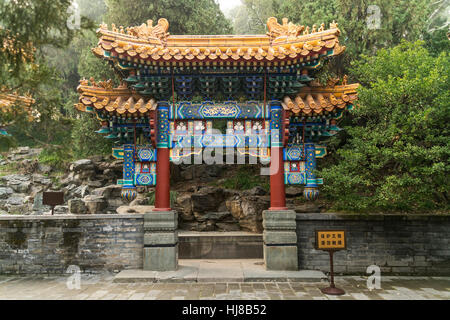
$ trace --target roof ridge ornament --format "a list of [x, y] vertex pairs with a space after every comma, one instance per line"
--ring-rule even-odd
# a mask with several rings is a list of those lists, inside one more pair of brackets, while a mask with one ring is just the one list
[[125, 69], [130, 70], [138, 66], [153, 69], [158, 69], [164, 66], [177, 65], [195, 66], [197, 64], [207, 66], [211, 64], [225, 62], [229, 65], [244, 65], [249, 63], [255, 66], [267, 63], [275, 65], [279, 63], [283, 66], [303, 62], [316, 67], [321, 64], [321, 60], [341, 54], [346, 48], [339, 44], [338, 37], [340, 33], [336, 23], [330, 24], [333, 28], [325, 30], [327, 26], [323, 23], [310, 26], [296, 25], [284, 18], [281, 25], [276, 18], [272, 17], [268, 19], [268, 33], [263, 35], [238, 36], [232, 35], [219, 36], [215, 35], [171, 35], [167, 32], [169, 25], [166, 19], [159, 19], [157, 26], [150, 20], [142, 25], [124, 29], [112, 25], [112, 31], [103, 23], [97, 31], [100, 40], [93, 52], [97, 57], [113, 62], [115, 69]]
[[343, 75], [343, 77], [342, 78], [338, 77], [329, 77], [325, 80], [325, 84], [321, 84], [323, 83], [317, 78], [313, 80], [309, 83], [310, 85], [310, 87], [328, 87], [332, 88], [338, 85], [339, 81], [341, 84], [339, 85], [343, 86], [347, 86], [348, 84], [348, 75]]
[[155, 26], [153, 26], [153, 20], [147, 20], [147, 24], [143, 23], [141, 26], [131, 27], [127, 28], [127, 34], [134, 36], [141, 39], [147, 39], [152, 37], [160, 39], [163, 43], [165, 43], [169, 34], [167, 31], [169, 27], [169, 23], [167, 19], [163, 18], [160, 18]]
[[297, 38], [305, 28], [303, 25], [296, 25], [291, 22], [288, 22], [288, 18], [282, 18], [282, 25], [278, 23], [277, 18], [275, 17], [270, 17], [267, 21], [267, 26], [269, 31], [267, 34], [271, 40], [275, 39], [282, 36], [287, 36], [289, 40], [292, 38]]
[[[79, 87], [90, 87], [100, 89], [110, 90], [114, 90], [113, 83], [112, 79], [100, 81], [96, 82], [94, 78], [95, 77], [90, 77], [89, 80], [84, 78], [79, 80]], [[127, 88], [127, 86], [119, 86], [118, 89], [122, 89]]]
[[[115, 24], [111, 24], [111, 31], [115, 33], [125, 34], [131, 36], [141, 39], [147, 40], [150, 38], [157, 38], [161, 40], [163, 44], [165, 44], [170, 33], [167, 32], [169, 25], [168, 20], [164, 18], [160, 18], [155, 26], [153, 26], [153, 20], [147, 20], [147, 23], [144, 23], [139, 26], [125, 28], [121, 25], [118, 29]], [[99, 30], [104, 30], [109, 31], [107, 24], [102, 23]]]
[[40, 121], [40, 114], [37, 109], [31, 106], [37, 101], [28, 92], [22, 95], [20, 95], [17, 91], [13, 91], [5, 86], [0, 86], [0, 114], [5, 113], [12, 113], [12, 119], [8, 116], [5, 118], [0, 117], [0, 135], [10, 136], [4, 129], [5, 126], [13, 124], [17, 115], [22, 113], [27, 115], [27, 120], [30, 122], [35, 120]]

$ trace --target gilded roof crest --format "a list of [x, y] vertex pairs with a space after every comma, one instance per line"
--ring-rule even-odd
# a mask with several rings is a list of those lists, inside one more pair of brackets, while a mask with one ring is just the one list
[[165, 18], [161, 18], [155, 26], [153, 26], [153, 20], [148, 20], [146, 25], [145, 23], [139, 26], [127, 28], [127, 33], [138, 38], [143, 39], [154, 37], [158, 38], [164, 42], [165, 42], [169, 34], [167, 31], [169, 27], [169, 23]]
[[267, 21], [267, 25], [269, 32], [266, 34], [272, 39], [282, 36], [286, 36], [289, 38], [294, 38], [298, 37], [305, 28], [303, 25], [296, 25], [288, 21], [287, 17], [282, 19], [282, 24], [278, 24], [277, 18], [273, 17], [269, 17]]

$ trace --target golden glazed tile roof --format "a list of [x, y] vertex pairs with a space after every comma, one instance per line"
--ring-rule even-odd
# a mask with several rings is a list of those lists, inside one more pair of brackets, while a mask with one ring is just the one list
[[28, 107], [34, 104], [35, 100], [29, 96], [20, 96], [16, 94], [12, 94], [8, 93], [0, 92], [0, 108], [3, 110], [1, 111], [6, 110], [4, 112], [14, 106], [24, 106]]
[[[79, 103], [75, 105], [76, 109], [85, 112], [91, 112], [95, 110], [102, 110], [120, 115], [134, 114], [141, 115], [147, 114], [151, 111], [156, 110], [157, 104], [156, 100], [151, 98], [145, 98], [133, 92], [125, 86], [116, 88], [112, 88], [110, 81], [96, 83], [91, 78], [91, 84], [86, 80], [81, 80], [78, 89], [80, 96]], [[283, 99], [282, 104], [283, 108], [287, 111], [291, 111], [294, 115], [305, 115], [307, 116], [323, 114], [323, 112], [331, 112], [342, 109], [354, 104], [357, 99], [357, 89], [360, 84], [352, 84], [348, 85], [344, 79], [342, 85], [336, 85], [332, 83], [327, 86], [322, 86], [318, 85], [309, 87], [304, 87], [293, 97], [287, 96]]]
[[167, 32], [169, 25], [166, 19], [160, 19], [155, 27], [151, 20], [141, 26], [128, 28], [116, 28], [114, 24], [111, 31], [104, 23], [98, 30], [99, 40], [98, 46], [92, 50], [98, 57], [107, 58], [115, 57], [131, 61], [150, 64], [152, 62], [164, 61], [197, 62], [232, 61], [236, 62], [253, 61], [267, 62], [276, 61], [303, 61], [318, 58], [321, 54], [337, 55], [343, 52], [345, 47], [340, 45], [338, 38], [340, 32], [336, 23], [330, 24], [330, 29], [325, 30], [324, 23], [318, 29], [315, 25], [310, 31], [310, 27], [299, 26], [289, 23], [284, 18], [282, 24], [278, 23], [276, 18], [268, 18], [267, 24], [269, 32], [265, 35], [205, 35], [195, 36], [171, 35]]
[[331, 112], [336, 110], [343, 109], [350, 105], [354, 104], [358, 97], [356, 89], [358, 88], [359, 84], [347, 84], [344, 80], [342, 85], [328, 86], [314, 86], [302, 88], [298, 94], [293, 97], [286, 96], [283, 100], [282, 104], [284, 109], [290, 111], [296, 115], [318, 115], [324, 112]]
[[80, 94], [79, 103], [75, 104], [75, 108], [84, 112], [94, 110], [105, 110], [111, 113], [115, 113], [119, 115], [128, 114], [133, 114], [142, 115], [147, 113], [156, 109], [156, 101], [150, 98], [146, 98], [134, 93], [125, 86], [120, 86], [117, 88], [113, 88], [111, 81], [96, 83], [91, 77], [90, 81], [90, 85], [88, 80], [81, 80], [77, 89]]
[[[0, 88], [0, 113], [8, 114], [13, 115], [24, 112], [28, 114], [28, 120], [32, 121], [39, 116], [34, 114], [31, 106], [36, 102], [30, 95], [20, 96], [15, 92], [11, 93], [10, 91], [5, 88]], [[6, 125], [6, 123], [1, 123], [1, 125]]]
[[0, 108], [4, 108], [16, 105], [19, 105], [29, 107], [33, 104], [35, 103], [35, 101], [31, 96], [30, 94], [22, 95], [20, 95], [16, 92], [11, 92], [13, 91], [4, 86], [3, 85], [0, 89]]

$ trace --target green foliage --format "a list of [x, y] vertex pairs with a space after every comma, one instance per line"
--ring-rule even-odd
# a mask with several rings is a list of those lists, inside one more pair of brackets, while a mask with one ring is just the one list
[[[50, 51], [67, 46], [74, 36], [80, 33], [83, 29], [91, 26], [90, 21], [82, 17], [79, 30], [68, 28], [67, 23], [71, 16], [70, 7], [72, 0], [42, 1], [18, 0], [16, 1], [0, 1], [0, 58], [2, 62], [0, 66], [0, 85], [4, 86], [21, 94], [29, 92], [36, 102], [32, 107], [40, 116], [37, 121], [31, 123], [26, 119], [27, 113], [18, 114], [19, 106], [14, 106], [12, 115], [14, 122], [7, 130], [11, 133], [15, 133], [11, 143], [21, 145], [39, 145], [52, 148], [61, 142], [60, 138], [66, 136], [67, 129], [67, 123], [62, 114], [63, 97], [62, 78], [63, 74], [55, 67], [48, 63], [47, 59]], [[65, 143], [62, 148], [67, 147], [67, 139]]]
[[15, 173], [17, 172], [17, 168], [16, 164], [12, 163], [8, 163], [8, 164], [0, 166], [0, 176], [3, 176]]
[[[346, 39], [343, 43], [347, 45], [347, 52], [346, 56], [351, 58], [354, 55], [372, 53], [383, 47], [391, 47], [399, 43], [403, 40], [413, 40], [418, 39], [424, 33], [427, 18], [431, 11], [431, 3], [427, 0], [400, 0], [395, 2], [387, 0], [375, 0], [369, 2], [365, 0], [337, 0], [337, 20], [340, 24], [341, 31]], [[367, 10], [369, 6], [376, 5], [381, 10], [380, 23], [379, 28], [371, 29], [367, 27], [367, 19], [375, 14]]]
[[249, 15], [250, 15], [246, 6], [244, 5], [240, 5], [230, 10], [227, 15], [233, 22], [233, 26], [234, 34], [259, 34], [262, 27], [259, 23], [257, 24], [253, 23], [253, 22]]
[[279, 1], [278, 9], [276, 15], [276, 16], [280, 22], [284, 16], [294, 23], [312, 27], [314, 24], [319, 25], [322, 23], [328, 24], [334, 20], [337, 20], [339, 17], [337, 5], [337, 1], [323, 0], [308, 0], [306, 1]]
[[221, 186], [228, 189], [242, 190], [246, 190], [251, 189], [257, 186], [261, 186], [263, 188], [268, 192], [270, 188], [267, 176], [261, 176], [259, 171], [259, 167], [252, 165], [240, 165], [237, 171], [230, 177], [225, 179], [220, 185]]
[[73, 154], [76, 159], [83, 158], [94, 155], [107, 155], [111, 154], [111, 149], [113, 145], [111, 140], [106, 139], [101, 135], [93, 132], [99, 128], [98, 120], [87, 114], [81, 114], [77, 120], [74, 123], [73, 129], [71, 133], [71, 139], [73, 147]]
[[[277, 17], [280, 24], [284, 16], [294, 23], [312, 27], [315, 23], [317, 27], [324, 22], [327, 29], [333, 20], [337, 21], [342, 34], [339, 41], [347, 47], [345, 54], [335, 58], [330, 64], [331, 73], [342, 75], [348, 72], [350, 61], [362, 54], [374, 54], [378, 49], [395, 46], [403, 40], [414, 41], [421, 38], [425, 32], [427, 21], [434, 5], [428, 0], [400, 0], [395, 2], [388, 0], [374, 0], [369, 2], [365, 0], [306, 0], [302, 1], [292, 0], [243, 0], [244, 8], [235, 9], [233, 18], [235, 33], [265, 33], [267, 18], [271, 16]], [[369, 5], [377, 5], [381, 10], [380, 28], [372, 29], [367, 27], [367, 19], [372, 13], [368, 9]]]
[[33, 62], [36, 49], [38, 51], [45, 46], [62, 47], [68, 44], [76, 31], [68, 28], [66, 22], [70, 16], [68, 9], [71, 4], [71, 0], [40, 1], [22, 0], [17, 0], [13, 1], [0, 1], [0, 49], [0, 60], [8, 65], [11, 71], [16, 75], [21, 71], [21, 67]]
[[106, 80], [111, 79], [115, 81], [115, 85], [119, 84], [118, 78], [114, 73], [113, 68], [111, 67], [104, 61], [92, 54], [91, 49], [97, 45], [98, 40], [96, 35], [92, 32], [86, 34], [84, 41], [85, 41], [84, 46], [80, 48], [80, 57], [78, 60], [78, 73], [80, 78], [84, 78], [88, 79], [92, 77], [97, 80]]
[[14, 146], [14, 142], [12, 138], [8, 136], [6, 136], [0, 135], [0, 152], [5, 152], [9, 150], [10, 148]]
[[448, 53], [442, 53], [437, 57], [433, 57], [423, 46], [423, 42], [410, 43], [404, 42], [390, 50], [381, 49], [374, 57], [364, 56], [362, 60], [353, 64], [353, 73], [364, 85], [359, 91], [359, 105], [354, 112], [354, 126], [347, 127], [348, 141], [335, 155], [335, 164], [323, 169], [319, 174], [324, 178], [325, 184], [323, 190], [327, 197], [334, 202], [334, 208], [338, 210], [361, 211], [417, 211], [448, 210], [449, 206], [450, 141], [449, 136], [450, 107], [449, 58]]
[[[0, 177], [7, 175], [14, 174], [18, 172], [18, 166], [19, 164], [15, 162], [9, 162], [9, 163], [2, 165], [0, 165]], [[6, 159], [6, 154], [4, 155], [0, 154], [0, 161]], [[1, 136], [0, 137], [0, 148], [1, 146], [1, 141], [2, 143]]]
[[64, 170], [65, 168], [72, 159], [68, 156], [67, 150], [62, 149], [58, 148], [46, 148], [48, 149], [43, 149], [43, 151], [39, 154], [38, 161], [41, 163], [49, 165], [53, 168], [57, 170]]
[[153, 20], [154, 26], [160, 18], [166, 18], [169, 22], [169, 32], [172, 34], [227, 34], [231, 33], [231, 25], [222, 12], [217, 2], [213, 0], [156, 0], [152, 1], [144, 0], [137, 0], [131, 2], [127, 0], [105, 0], [109, 10], [106, 16], [107, 23], [112, 23], [126, 27], [140, 25], [150, 19]]
[[232, 16], [234, 23], [234, 30], [236, 34], [265, 34], [267, 30], [266, 31], [266, 26], [267, 18], [276, 15], [277, 11], [278, 1], [270, 0], [243, 0], [242, 3], [244, 4], [232, 11]]
[[425, 45], [428, 50], [432, 55], [436, 56], [440, 54], [442, 52], [450, 52], [450, 42], [447, 36], [448, 31], [447, 28], [446, 29], [436, 30], [432, 32], [425, 33], [424, 37]]

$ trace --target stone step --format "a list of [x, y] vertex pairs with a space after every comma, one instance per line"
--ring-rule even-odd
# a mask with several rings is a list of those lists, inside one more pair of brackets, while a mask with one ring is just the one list
[[204, 282], [208, 283], [215, 282], [274, 282], [308, 282], [327, 283], [327, 277], [323, 272], [315, 270], [283, 271], [269, 271], [265, 270], [263, 259], [205, 259], [201, 260], [197, 259], [180, 259], [177, 270], [173, 271], [157, 271], [135, 270], [123, 270], [115, 276], [113, 282], [118, 283], [166, 282], [171, 283]]
[[234, 231], [228, 232], [201, 232], [179, 231], [178, 237], [179, 249], [179, 259], [263, 259], [263, 239], [262, 234], [258, 234], [247, 232]]

